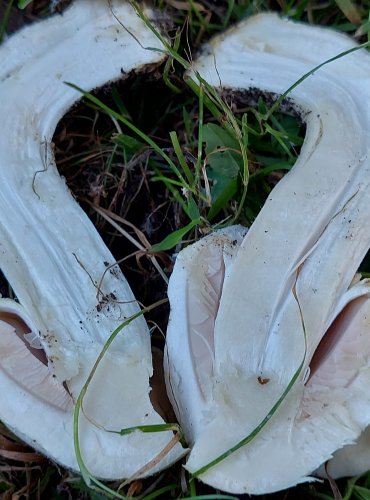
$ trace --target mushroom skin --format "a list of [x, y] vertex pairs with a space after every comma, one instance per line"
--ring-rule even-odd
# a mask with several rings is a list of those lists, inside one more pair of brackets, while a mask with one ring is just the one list
[[[208, 361], [213, 367], [202, 376], [208, 380], [208, 392], [201, 397], [202, 386], [196, 375], [198, 363], [191, 351], [177, 348], [192, 341], [183, 339], [194, 335], [186, 310], [172, 297], [167, 353], [171, 391], [174, 407], [192, 445], [186, 468], [206, 483], [228, 492], [258, 494], [273, 492], [312, 479], [311, 473], [340, 448], [355, 441], [370, 422], [368, 339], [363, 331], [360, 335], [364, 344], [364, 358], [353, 369], [354, 381], [334, 389], [328, 386], [321, 392], [314, 383], [319, 371], [308, 381], [310, 363], [323, 337], [341, 312], [345, 315], [353, 311], [349, 304], [370, 293], [367, 280], [351, 287], [353, 277], [370, 245], [370, 191], [369, 187], [370, 122], [370, 55], [363, 49], [328, 64], [303, 81], [289, 93], [289, 104], [298, 108], [307, 128], [306, 137], [299, 157], [294, 167], [273, 190], [235, 255], [222, 288], [213, 331], [213, 351]], [[280, 95], [316, 66], [344, 51], [354, 49], [357, 45], [347, 37], [326, 29], [291, 22], [271, 14], [262, 14], [248, 19], [208, 44], [204, 55], [194, 62], [189, 78], [198, 72], [207, 82], [223, 89], [253, 89]], [[205, 471], [198, 472], [254, 432], [263, 421], [263, 427], [250, 442]], [[189, 249], [189, 268], [182, 270], [182, 281], [176, 272], [169, 290], [189, 286], [186, 276], [192, 272]], [[273, 408], [291, 384], [291, 388], [277, 408]], [[308, 416], [301, 411], [310, 400]], [[361, 416], [357, 403], [361, 393]], [[329, 357], [340, 355], [336, 348]], [[204, 315], [209, 310], [204, 303]]]
[[[65, 467], [78, 470], [73, 441], [73, 411], [74, 403], [107, 339], [123, 321], [139, 311], [139, 307], [121, 271], [87, 216], [77, 204], [57, 170], [53, 154], [52, 136], [59, 119], [82, 95], [64, 82], [70, 82], [88, 91], [120, 78], [124, 74], [161, 61], [164, 55], [144, 47], [161, 48], [156, 39], [127, 3], [98, 0], [79, 0], [61, 14], [20, 30], [0, 47], [0, 90], [2, 97], [0, 113], [0, 267], [13, 289], [20, 303], [9, 306], [9, 300], [0, 299], [0, 347], [5, 356], [0, 356], [0, 419], [25, 441]], [[105, 479], [128, 478], [159, 454], [173, 437], [173, 432], [145, 434], [138, 431], [123, 437], [109, 432], [139, 425], [165, 423], [151, 405], [149, 378], [152, 374], [150, 335], [143, 317], [138, 317], [121, 331], [102, 360], [88, 388], [80, 416], [80, 446], [86, 466], [92, 474]], [[179, 443], [143, 476], [165, 468], [186, 453]], [[35, 394], [37, 383], [57, 386], [66, 402], [55, 403], [55, 395]], [[26, 346], [29, 341], [42, 348], [40, 359]], [[27, 326], [33, 338], [16, 328], [20, 325]], [[30, 366], [38, 373], [39, 379], [33, 381]], [[18, 362], [22, 356], [27, 359], [23, 369]], [[11, 334], [14, 341], [4, 350]], [[13, 317], [9, 324], [9, 307]], [[14, 325], [14, 315], [19, 323]]]

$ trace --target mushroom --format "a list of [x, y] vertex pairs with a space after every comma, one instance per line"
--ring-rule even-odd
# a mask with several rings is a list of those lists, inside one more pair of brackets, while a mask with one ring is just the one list
[[[125, 320], [139, 312], [139, 307], [121, 271], [87, 216], [77, 204], [56, 169], [51, 140], [59, 119], [82, 95], [64, 83], [68, 81], [88, 91], [118, 78], [124, 74], [161, 61], [163, 54], [143, 47], [161, 48], [155, 38], [127, 3], [119, 2], [111, 4], [103, 0], [79, 0], [63, 13], [26, 28], [12, 36], [0, 48], [0, 91], [2, 95], [0, 149], [0, 267], [15, 292], [18, 302], [0, 298], [0, 419], [25, 441], [65, 467], [78, 469], [74, 448], [73, 413], [75, 402], [109, 336]], [[129, 477], [159, 454], [173, 438], [173, 432], [142, 433], [138, 431], [123, 436], [110, 432], [133, 426], [165, 423], [150, 402], [149, 378], [152, 374], [150, 335], [143, 317], [139, 316], [119, 333], [100, 363], [89, 385], [79, 420], [79, 437], [82, 456], [91, 473], [105, 479]], [[180, 444], [176, 444], [171, 451], [143, 474], [149, 474], [168, 466], [185, 453]], [[127, 29], [117, 22], [120, 18]]]
[[[312, 479], [310, 474], [340, 448], [355, 441], [370, 422], [370, 398], [368, 391], [370, 380], [370, 331], [367, 325], [370, 287], [367, 279], [353, 285], [353, 278], [370, 244], [370, 188], [369, 184], [370, 122], [370, 56], [347, 37], [331, 30], [295, 23], [271, 14], [261, 14], [248, 19], [208, 44], [204, 55], [194, 62], [191, 77], [197, 72], [209, 83], [223, 89], [251, 89], [280, 95], [290, 88], [289, 101], [306, 123], [306, 137], [299, 157], [294, 167], [276, 186], [224, 272], [224, 280], [218, 279], [217, 286], [209, 286], [212, 276], [206, 268], [222, 268], [230, 242], [214, 258], [216, 235], [180, 253], [170, 283], [171, 316], [167, 336], [166, 372], [167, 384], [174, 408], [192, 447], [186, 466], [189, 471], [206, 483], [228, 492], [258, 494], [272, 492]], [[186, 299], [197, 286], [199, 302], [193, 301], [200, 322], [195, 322]], [[353, 354], [351, 344], [361, 349], [361, 357]], [[200, 251], [202, 244], [202, 268], [195, 261]], [[327, 374], [328, 366], [336, 370], [332, 377]], [[177, 298], [182, 288], [183, 303]], [[343, 58], [335, 57], [345, 51]]]

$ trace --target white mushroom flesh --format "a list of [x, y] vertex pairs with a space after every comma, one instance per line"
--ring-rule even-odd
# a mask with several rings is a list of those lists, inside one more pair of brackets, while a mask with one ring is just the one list
[[[186, 468], [194, 474], [249, 435], [267, 417], [299, 370], [298, 379], [276, 412], [252, 441], [200, 475], [200, 479], [220, 489], [236, 493], [266, 493], [285, 488], [309, 479], [309, 475], [337, 449], [355, 440], [370, 422], [370, 398], [366, 393], [370, 378], [367, 349], [363, 358], [353, 368], [354, 380], [347, 384], [317, 390], [319, 371], [305, 384], [309, 375], [309, 364], [322, 338], [342, 310], [344, 320], [356, 306], [356, 297], [367, 296], [370, 290], [367, 281], [351, 287], [351, 282], [370, 244], [370, 161], [370, 55], [361, 49], [321, 68], [292, 91], [289, 97], [302, 114], [307, 126], [306, 137], [299, 157], [292, 171], [284, 177], [271, 193], [233, 260], [222, 288], [214, 329], [212, 357], [208, 360], [212, 368], [201, 376], [209, 381], [206, 394], [197, 375], [197, 363], [190, 349], [176, 349], [192, 342], [183, 338], [191, 334], [191, 320], [173, 297], [168, 337], [168, 363], [174, 406], [193, 446]], [[349, 38], [329, 30], [292, 23], [271, 14], [252, 17], [209, 43], [207, 54], [196, 60], [192, 68], [213, 85], [233, 89], [251, 89], [281, 94], [306, 73], [327, 59], [356, 46]], [[189, 286], [186, 276], [194, 272], [189, 268], [175, 274], [169, 290]], [[359, 387], [363, 391], [361, 419], [355, 394]], [[328, 358], [331, 363], [334, 354], [342, 357], [339, 345]], [[309, 418], [302, 417], [305, 404], [310, 407]], [[366, 329], [360, 331], [361, 342], [366, 342]], [[198, 254], [188, 249], [188, 262]]]
[[[0, 267], [13, 288], [20, 303], [10, 306], [8, 300], [0, 300], [0, 419], [26, 441], [63, 465], [76, 469], [77, 465], [73, 442], [73, 409], [74, 403], [109, 335], [127, 318], [139, 311], [135, 298], [114, 259], [88, 218], [74, 200], [55, 166], [51, 141], [56, 125], [65, 112], [82, 96], [64, 82], [70, 82], [88, 91], [119, 78], [125, 73], [161, 61], [163, 54], [143, 47], [160, 47], [156, 39], [127, 3], [113, 1], [112, 8], [124, 26], [113, 16], [109, 2], [102, 0], [79, 0], [63, 13], [26, 28], [12, 36], [0, 48], [0, 91], [2, 98], [0, 113]], [[151, 406], [149, 378], [152, 374], [150, 335], [144, 319], [139, 317], [121, 331], [99, 366], [86, 395], [80, 420], [81, 451], [86, 465], [94, 475], [109, 479], [130, 476], [161, 452], [174, 435], [170, 432], [145, 434], [138, 432], [122, 437], [105, 431], [147, 424], [160, 424], [164, 421]], [[146, 473], [150, 474], [165, 467], [184, 454], [178, 443], [173, 450]], [[34, 347], [40, 348], [41, 357], [35, 356]], [[19, 331], [20, 324], [32, 334]], [[55, 394], [46, 395], [53, 388]]]

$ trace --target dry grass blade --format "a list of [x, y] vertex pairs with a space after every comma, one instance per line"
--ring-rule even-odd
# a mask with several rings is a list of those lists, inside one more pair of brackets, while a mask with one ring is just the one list
[[45, 461], [45, 457], [38, 453], [31, 451], [27, 446], [20, 443], [15, 442], [0, 434], [0, 455], [2, 458], [14, 460], [24, 462], [40, 462]]
[[0, 472], [16, 472], [23, 471], [23, 472], [27, 470], [27, 471], [36, 470], [40, 471], [42, 470], [40, 466], [13, 466], [7, 465], [5, 466], [0, 466]]
[[327, 471], [327, 467], [325, 464], [325, 471], [327, 475], [328, 480], [333, 494], [334, 500], [343, 500], [343, 498], [336, 482]]
[[[96, 206], [97, 205], [90, 204], [92, 208], [108, 222], [121, 234], [129, 241], [140, 250], [144, 252], [150, 248], [150, 244], [146, 241], [148, 246], [144, 245], [140, 243], [136, 240], [126, 231], [118, 224], [114, 221], [116, 220], [124, 224], [126, 224], [135, 229], [135, 233], [140, 231], [136, 228], [130, 223], [129, 223], [121, 217], [104, 208]], [[141, 233], [144, 238], [146, 237]]]
[[171, 6], [175, 8], [180, 10], [187, 11], [195, 10], [199, 12], [203, 12], [207, 10], [204, 6], [197, 2], [190, 2], [174, 0], [166, 0], [166, 3]]
[[173, 437], [161, 452], [158, 454], [143, 467], [137, 471], [134, 475], [123, 482], [120, 486], [118, 490], [119, 491], [126, 486], [139, 478], [144, 474], [157, 465], [171, 450], [179, 441], [179, 434], [175, 434]]
[[351, 0], [336, 0], [336, 3], [348, 20], [354, 24], [361, 24], [362, 20], [360, 15], [358, 9]]
[[24, 462], [44, 462], [46, 459], [43, 455], [33, 452], [7, 451], [9, 450], [0, 449], [0, 456], [6, 459], [14, 460]]
[[[145, 236], [137, 227], [120, 216], [106, 209], [90, 204], [92, 208], [104, 218], [108, 222], [120, 233], [125, 237], [145, 255], [147, 255], [149, 259], [152, 263], [155, 268], [166, 283], [168, 283], [168, 279], [164, 272], [160, 266], [154, 255], [150, 253], [151, 246], [149, 242]], [[138, 237], [142, 241], [143, 245], [136, 240], [125, 230], [118, 224], [114, 221], [117, 221], [130, 227], [134, 230]]]

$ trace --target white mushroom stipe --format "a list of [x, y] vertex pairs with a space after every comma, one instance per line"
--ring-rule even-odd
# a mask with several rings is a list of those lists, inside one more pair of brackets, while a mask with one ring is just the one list
[[[186, 303], [179, 303], [178, 294], [187, 294], [192, 276], [201, 284], [205, 278], [204, 272], [193, 273], [200, 242], [186, 250], [186, 259], [179, 257], [170, 284], [171, 312], [167, 344], [168, 383], [175, 410], [192, 447], [186, 467], [192, 474], [199, 471], [247, 437], [270, 415], [268, 422], [249, 443], [200, 474], [201, 481], [228, 492], [258, 494], [276, 491], [311, 479], [310, 474], [340, 448], [355, 441], [370, 422], [370, 399], [367, 388], [370, 382], [368, 328], [359, 328], [368, 302], [369, 284], [365, 281], [351, 287], [352, 280], [370, 244], [370, 160], [370, 54], [361, 49], [323, 67], [289, 93], [290, 104], [298, 110], [307, 126], [306, 137], [299, 157], [292, 171], [284, 177], [271, 193], [232, 261], [212, 319], [207, 298], [196, 306], [204, 315], [203, 323], [215, 323], [213, 334], [193, 330]], [[305, 74], [324, 61], [356, 46], [349, 38], [329, 30], [291, 22], [269, 13], [248, 19], [208, 44], [206, 55], [199, 57], [191, 67], [211, 84], [227, 89], [251, 89], [280, 95]], [[214, 347], [207, 355], [204, 348], [199, 375], [199, 361], [190, 347], [195, 334]], [[350, 342], [362, 346], [363, 358], [347, 361]], [[340, 379], [329, 383], [325, 373], [329, 362]], [[298, 378], [276, 411], [272, 409], [297, 374]], [[332, 346], [319, 344], [326, 332], [338, 339]], [[344, 381], [339, 366], [350, 368], [351, 377]], [[341, 322], [352, 332], [350, 340], [341, 328]], [[315, 353], [319, 345], [322, 350], [322, 365]], [[310, 376], [311, 359], [318, 363]]]
[[[0, 299], [0, 419], [28, 443], [66, 467], [77, 469], [73, 438], [73, 409], [74, 403], [109, 335], [127, 318], [139, 311], [133, 295], [118, 266], [105, 275], [106, 263], [111, 266], [115, 261], [87, 217], [74, 200], [55, 166], [51, 141], [56, 125], [65, 112], [82, 96], [63, 82], [70, 82], [88, 91], [116, 79], [129, 72], [160, 61], [164, 55], [142, 47], [160, 47], [156, 39], [127, 3], [112, 2], [115, 14], [129, 30], [120, 25], [105, 0], [79, 0], [63, 13], [26, 28], [9, 38], [0, 48], [0, 90], [2, 98], [0, 113], [0, 267], [13, 288], [21, 305]], [[153, 408], [149, 397], [152, 369], [149, 331], [143, 318], [138, 318], [122, 330], [99, 366], [87, 392], [80, 418], [80, 437], [82, 454], [90, 473], [105, 479], [129, 477], [160, 453], [174, 436], [172, 432], [146, 434], [138, 432], [125, 436], [107, 433], [104, 429], [115, 430], [139, 425], [160, 424], [164, 421]], [[183, 455], [183, 449], [178, 443], [156, 466], [146, 471], [146, 475], [163, 469]], [[19, 325], [30, 327], [28, 331], [19, 333]], [[97, 288], [104, 273], [101, 288]]]

